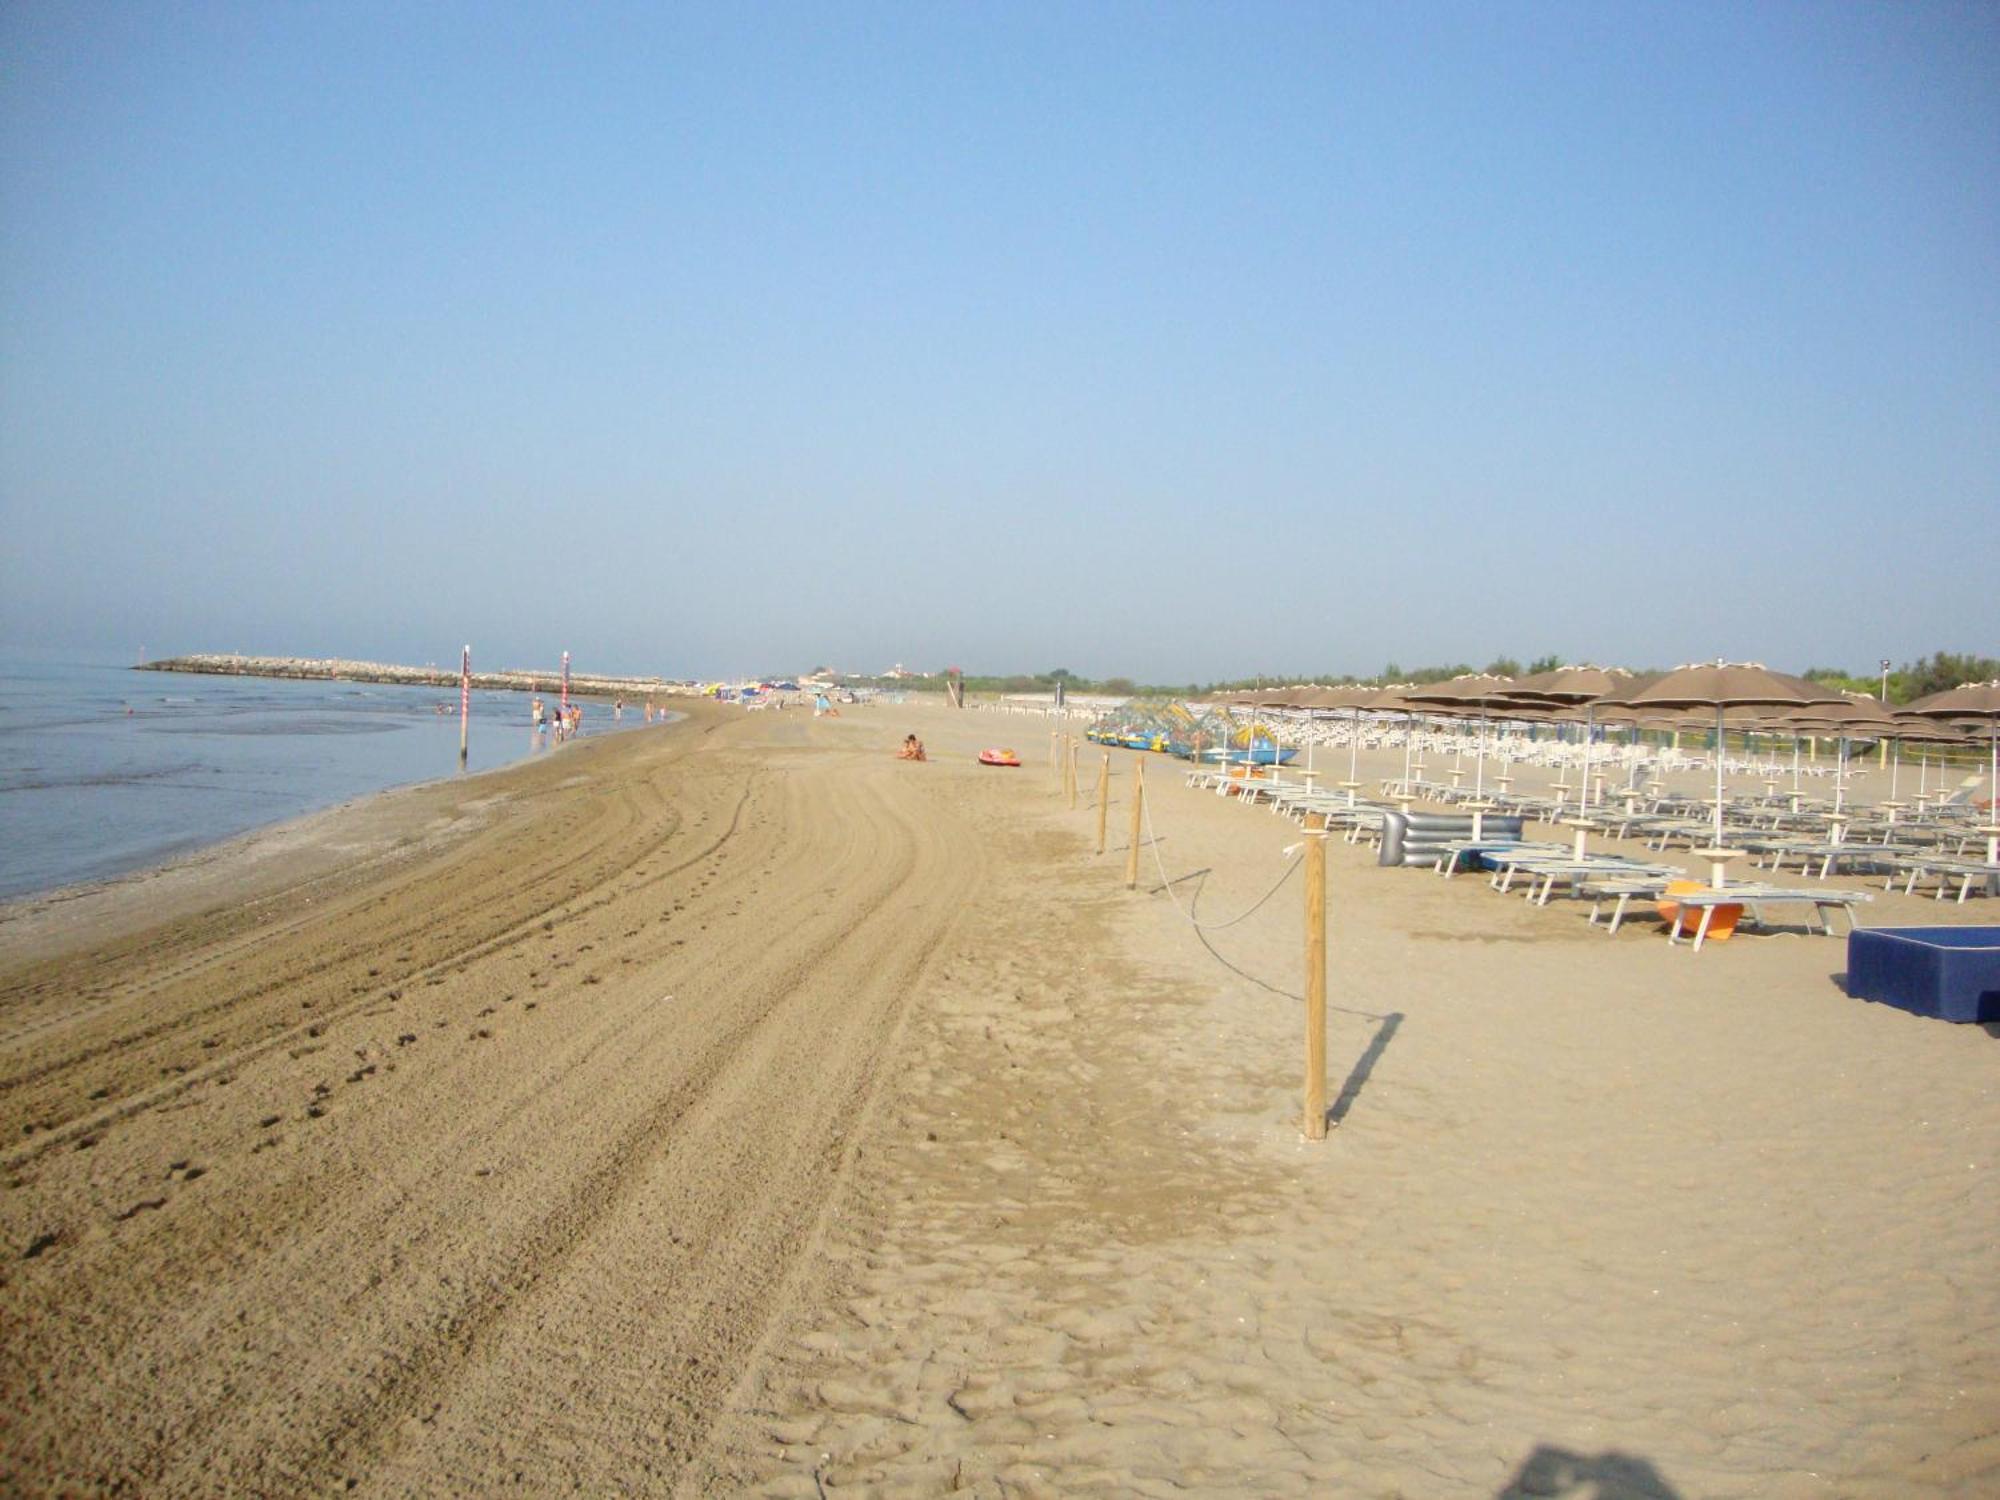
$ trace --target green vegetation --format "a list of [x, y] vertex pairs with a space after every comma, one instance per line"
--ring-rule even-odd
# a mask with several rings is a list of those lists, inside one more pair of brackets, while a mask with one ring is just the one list
[[[1065, 666], [1034, 674], [966, 675], [967, 692], [990, 694], [1052, 693], [1059, 682], [1068, 693], [1108, 696], [1197, 697], [1215, 693], [1256, 692], [1309, 682], [1326, 685], [1412, 683], [1431, 684], [1476, 671], [1516, 677], [1553, 670], [1565, 664], [1559, 656], [1548, 653], [1523, 666], [1519, 660], [1503, 654], [1479, 669], [1465, 662], [1409, 668], [1391, 660], [1376, 677], [1360, 677], [1350, 672], [1263, 675], [1210, 683], [1138, 683], [1123, 675], [1093, 680]], [[1940, 651], [1889, 673], [1889, 702], [1902, 703], [1964, 683], [2000, 678], [2000, 659]], [[1854, 692], [1880, 693], [1881, 675], [1852, 675], [1839, 668], [1813, 667], [1801, 675]], [[945, 679], [942, 673], [923, 678], [849, 678], [855, 683], [891, 690], [944, 692]]]
[[[2000, 679], [2000, 659], [1938, 651], [1927, 657], [1892, 670], [1888, 675], [1888, 702], [1902, 704], [1966, 683]], [[1811, 667], [1802, 676], [1845, 691], [1879, 695], [1883, 689], [1881, 673], [1853, 675], [1840, 668]]]

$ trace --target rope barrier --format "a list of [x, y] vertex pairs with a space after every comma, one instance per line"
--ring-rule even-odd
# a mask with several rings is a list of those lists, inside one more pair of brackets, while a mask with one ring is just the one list
[[[1163, 890], [1167, 893], [1177, 912], [1195, 932], [1204, 949], [1224, 967], [1244, 979], [1276, 994], [1287, 994], [1276, 986], [1242, 969], [1209, 944], [1206, 934], [1231, 928], [1244, 921], [1266, 904], [1284, 887], [1304, 863], [1303, 841], [1289, 846], [1282, 852], [1294, 856], [1274, 883], [1245, 910], [1225, 921], [1204, 923], [1194, 915], [1193, 903], [1183, 906], [1175, 888], [1175, 882], [1167, 873], [1159, 853], [1159, 841], [1151, 817], [1151, 798], [1142, 802], [1142, 813], [1148, 841]], [[1364, 1009], [1333, 1004], [1327, 1009], [1374, 1021], [1387, 1021], [1389, 1016]], [[1198, 886], [1194, 902], [1200, 900]]]
[[1204, 923], [1195, 918], [1191, 907], [1182, 906], [1172, 880], [1168, 877], [1159, 853], [1159, 841], [1153, 825], [1151, 799], [1147, 799], [1142, 806], [1148, 840], [1156, 867], [1159, 872], [1163, 888], [1184, 920], [1199, 931], [1220, 931], [1244, 921], [1269, 901], [1303, 863], [1303, 856], [1297, 853], [1303, 845], [1291, 845], [1285, 852], [1294, 856], [1291, 862], [1273, 885], [1246, 910], [1224, 922]]

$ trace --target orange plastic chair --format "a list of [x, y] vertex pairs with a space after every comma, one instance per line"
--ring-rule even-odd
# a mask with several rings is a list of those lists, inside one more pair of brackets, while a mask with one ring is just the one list
[[[1727, 941], [1734, 931], [1744, 911], [1742, 904], [1718, 904], [1713, 908], [1705, 941]], [[1695, 880], [1669, 882], [1664, 892], [1669, 899], [1676, 894], [1697, 892], [1710, 889], [1706, 883]], [[1657, 912], [1671, 927], [1680, 912], [1680, 904], [1666, 898], [1657, 903]], [[1701, 910], [1697, 908], [1690, 911], [1681, 929], [1685, 935], [1692, 937], [1699, 924]]]

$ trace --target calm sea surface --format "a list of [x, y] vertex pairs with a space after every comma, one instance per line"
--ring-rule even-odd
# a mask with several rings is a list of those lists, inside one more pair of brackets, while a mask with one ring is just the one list
[[[456, 690], [141, 672], [105, 663], [16, 653], [0, 655], [0, 899], [126, 872], [240, 833], [389, 787], [454, 775], [458, 770], [458, 700]], [[477, 772], [548, 751], [529, 728], [529, 694], [473, 692], [468, 767]], [[584, 735], [609, 733], [614, 727], [609, 706], [586, 705]], [[642, 727], [641, 711], [634, 705], [615, 728]]]

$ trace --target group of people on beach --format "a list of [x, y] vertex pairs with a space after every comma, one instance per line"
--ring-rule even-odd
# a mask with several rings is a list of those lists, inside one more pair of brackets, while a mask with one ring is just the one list
[[573, 702], [565, 707], [558, 705], [551, 714], [540, 697], [534, 697], [531, 707], [534, 729], [538, 734], [552, 726], [555, 740], [559, 743], [580, 733], [583, 710], [580, 702]]

